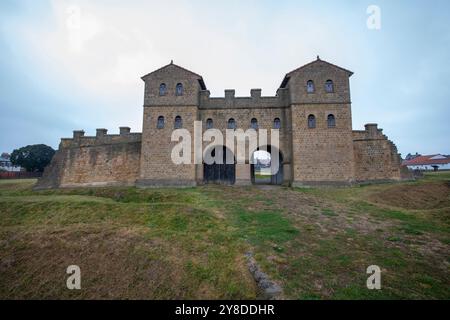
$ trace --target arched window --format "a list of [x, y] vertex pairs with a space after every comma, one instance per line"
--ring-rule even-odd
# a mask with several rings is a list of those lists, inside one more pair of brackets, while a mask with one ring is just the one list
[[157, 129], [161, 129], [164, 128], [164, 118], [163, 116], [159, 116], [157, 122]]
[[257, 130], [258, 128], [258, 122], [256, 118], [252, 118], [251, 121], [251, 128]]
[[314, 115], [309, 115], [308, 118], [308, 128], [315, 128], [316, 126], [316, 120]]
[[212, 129], [213, 127], [213, 120], [210, 118], [209, 117], [206, 121], [206, 128], [208, 129]]
[[327, 80], [325, 84], [325, 89], [327, 93], [331, 93], [334, 92], [334, 88], [333, 81], [331, 80]]
[[183, 85], [180, 83], [179, 82], [176, 86], [176, 95], [179, 96], [183, 95]]
[[174, 123], [174, 127], [175, 129], [179, 129], [182, 128], [182, 118], [180, 116], [176, 116], [175, 119]]
[[159, 95], [162, 96], [166, 95], [167, 89], [166, 85], [167, 84], [163, 83], [161, 85], [160, 83], [159, 91]]
[[281, 127], [281, 122], [279, 118], [275, 118], [274, 121], [273, 128], [276, 129], [280, 129]]
[[236, 129], [236, 121], [232, 118], [231, 117], [228, 121], [228, 129]]
[[335, 116], [333, 114], [329, 114], [327, 118], [327, 120], [328, 128], [332, 128], [336, 126]]
[[307, 81], [307, 93], [314, 93], [315, 89], [314, 82], [312, 80], [308, 80], [310, 81]]

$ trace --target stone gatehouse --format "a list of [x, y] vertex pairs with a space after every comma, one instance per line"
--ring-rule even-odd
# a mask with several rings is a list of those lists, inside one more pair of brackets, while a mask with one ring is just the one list
[[224, 167], [219, 165], [191, 164], [175, 165], [171, 159], [172, 149], [176, 143], [171, 141], [171, 135], [174, 128], [185, 128], [194, 136], [194, 121], [202, 121], [203, 130], [214, 128], [223, 131], [230, 128], [254, 129], [279, 129], [279, 148], [267, 147], [270, 153], [278, 152], [280, 157], [280, 169], [276, 179], [271, 179], [272, 183], [289, 185], [348, 184], [369, 181], [400, 180], [400, 157], [395, 146], [375, 124], [367, 124], [364, 130], [352, 130], [350, 86], [349, 81], [352, 72], [322, 60], [318, 59], [286, 74], [275, 96], [261, 96], [261, 89], [252, 89], [249, 97], [235, 97], [235, 90], [225, 90], [225, 97], [211, 97], [202, 76], [171, 63], [142, 77], [145, 84], [142, 133], [131, 133], [129, 127], [120, 127], [120, 134], [107, 134], [107, 129], [97, 129], [96, 136], [85, 136], [84, 131], [74, 131], [73, 138], [62, 138], [59, 149], [38, 183], [37, 188], [47, 188], [114, 185], [161, 186], [193, 186], [210, 182], [210, 175], [216, 173], [213, 181], [239, 185], [248, 185], [253, 183], [253, 166], [249, 160]]

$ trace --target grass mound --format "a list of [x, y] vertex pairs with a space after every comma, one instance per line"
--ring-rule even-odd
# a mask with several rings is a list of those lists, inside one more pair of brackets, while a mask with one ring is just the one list
[[372, 202], [397, 207], [416, 210], [427, 209], [450, 208], [450, 182], [442, 181], [424, 184], [400, 185], [396, 185], [376, 193], [369, 198]]

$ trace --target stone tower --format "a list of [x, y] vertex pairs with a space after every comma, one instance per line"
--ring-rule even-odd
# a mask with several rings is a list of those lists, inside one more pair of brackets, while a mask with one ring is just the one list
[[287, 88], [289, 92], [292, 121], [293, 182], [294, 185], [313, 184], [324, 182], [329, 184], [338, 183], [349, 183], [354, 180], [352, 122], [349, 77], [353, 74], [352, 72], [319, 59], [316, 60], [287, 74], [282, 83], [281, 88]]
[[201, 76], [171, 63], [141, 78], [145, 83], [144, 106], [142, 141], [140, 169], [140, 174], [136, 184], [140, 186], [196, 185], [195, 165], [175, 165], [171, 159], [171, 152], [176, 142], [171, 142], [171, 135], [177, 124], [177, 118], [182, 122], [177, 125], [190, 131], [192, 137], [193, 135], [194, 121], [198, 119], [199, 93], [206, 88]]

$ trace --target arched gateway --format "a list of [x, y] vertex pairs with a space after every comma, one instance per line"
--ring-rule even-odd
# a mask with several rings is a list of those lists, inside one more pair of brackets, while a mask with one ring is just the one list
[[[236, 167], [234, 155], [233, 155], [231, 150], [230, 150], [224, 146], [221, 146], [216, 148], [212, 147], [205, 152], [205, 158], [208, 154], [211, 159], [217, 159], [211, 164], [203, 163], [203, 173], [204, 183], [225, 184], [234, 185], [236, 178]], [[230, 152], [230, 158], [232, 158], [232, 163], [227, 163], [227, 152]], [[216, 152], [218, 153], [216, 158]], [[220, 151], [222, 154], [220, 155]]]
[[258, 148], [252, 155], [252, 163], [250, 167], [251, 180], [252, 184], [262, 184], [279, 185], [283, 184], [284, 179], [283, 172], [283, 157], [281, 152], [276, 148], [269, 145], [264, 147]]

